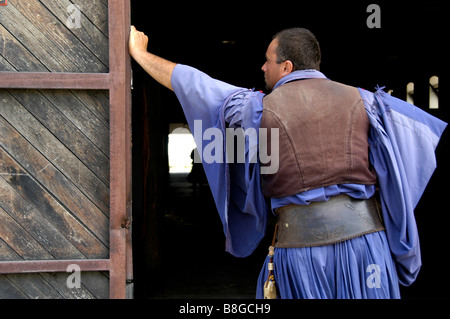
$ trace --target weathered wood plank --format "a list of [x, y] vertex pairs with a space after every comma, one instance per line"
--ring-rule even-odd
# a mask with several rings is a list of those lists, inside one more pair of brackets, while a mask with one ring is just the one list
[[[0, 72], [16, 72], [16, 70], [0, 53]], [[0, 87], [2, 85], [1, 81], [0, 83]]]
[[[69, 288], [67, 284], [67, 279], [70, 274], [66, 273], [41, 273], [40, 275], [48, 282], [66, 299], [93, 299], [97, 298], [83, 285], [83, 280], [81, 280], [81, 288]], [[80, 274], [83, 276], [83, 273]]]
[[[0, 139], [0, 144], [22, 167], [26, 168], [29, 174], [38, 181], [70, 211], [100, 239], [103, 243], [107, 245], [109, 241], [109, 220], [91, 201], [87, 199], [79, 189], [71, 182], [49, 161], [30, 144], [2, 117], [0, 117], [0, 135], [6, 138]], [[58, 159], [59, 154], [55, 154], [54, 160]]]
[[108, 4], [108, 0], [98, 0], [105, 5], [107, 8]]
[[[96, 192], [92, 196], [99, 197], [107, 207], [109, 204], [109, 190], [107, 187], [109, 184], [109, 158], [104, 154], [109, 152], [109, 131], [72, 93], [65, 91], [55, 91], [51, 90], [35, 91], [11, 90], [8, 92], [38, 120], [47, 129], [54, 135], [85, 165], [106, 185], [99, 185], [94, 189], [86, 190], [89, 192]], [[15, 103], [11, 102], [8, 107], [11, 111], [17, 113]], [[38, 130], [42, 130], [37, 123], [28, 122], [27, 126], [33, 126]], [[90, 185], [99, 183], [87, 175], [86, 175]], [[73, 180], [80, 177], [80, 171], [79, 170], [71, 176]], [[52, 147], [59, 142], [55, 140], [46, 141]], [[75, 162], [67, 162], [67, 165], [76, 165]], [[8, 116], [8, 120], [13, 126], [17, 127], [14, 123], [10, 121]], [[30, 139], [29, 139], [32, 144], [37, 145]], [[47, 138], [43, 133], [42, 138]], [[0, 90], [0, 98], [3, 96]], [[27, 120], [29, 116], [24, 115]], [[98, 143], [102, 145], [94, 144]]]
[[88, 290], [98, 299], [109, 299], [109, 278], [106, 272], [81, 272], [81, 282], [86, 288]]
[[[25, 295], [27, 299], [63, 299], [62, 295], [57, 291], [39, 274], [9, 274], [4, 276], [9, 279], [20, 292]], [[0, 286], [1, 291], [3, 287]]]
[[[96, 115], [99, 120], [107, 127], [109, 128], [109, 96], [107, 91], [103, 91], [93, 90], [89, 91], [85, 90], [70, 90], [91, 112]], [[107, 155], [109, 159], [109, 152]]]
[[[67, 19], [62, 22], [55, 18], [55, 13], [47, 10], [39, 0], [27, 0], [26, 2], [22, 1], [16, 1], [18, 7], [24, 16], [44, 35], [52, 42], [54, 47], [58, 49], [64, 54], [70, 57], [75, 65], [85, 72], [90, 72], [91, 69], [100, 70], [95, 72], [108, 72], [107, 63], [108, 57], [104, 62], [100, 60], [92, 53], [91, 48], [87, 48], [73, 32], [67, 28], [65, 24]], [[93, 40], [99, 40], [106, 49], [108, 48], [108, 42], [97, 37]], [[101, 54], [104, 59], [105, 53]], [[53, 0], [52, 2], [57, 2]]]
[[[55, 49], [45, 36], [42, 36], [41, 31], [31, 24], [15, 6], [8, 2], [8, 5], [2, 8], [1, 15], [1, 24], [21, 43], [30, 51], [52, 72], [76, 72], [77, 68], [75, 64], [59, 50], [55, 50]], [[39, 70], [29, 69], [28, 72], [36, 72]], [[22, 23], [17, 23], [18, 20]]]
[[[1, 178], [10, 184], [13, 189], [19, 192], [22, 198], [36, 208], [51, 225], [56, 229], [74, 246], [87, 258], [107, 258], [109, 254], [107, 247], [103, 244], [76, 218], [68, 211], [36, 181], [29, 176], [27, 172], [20, 167], [1, 147], [0, 150], [0, 170]], [[8, 201], [8, 193], [4, 193], [3, 201]], [[0, 257], [3, 248], [0, 245]], [[16, 258], [10, 260], [19, 260]], [[0, 259], [1, 260], [9, 260], [7, 259]]]
[[22, 71], [33, 70], [37, 72], [48, 72], [48, 69], [17, 40], [4, 26], [0, 24], [0, 54], [9, 64], [14, 66], [12, 69], [5, 65], [0, 64], [0, 71]]
[[102, 272], [81, 272], [80, 276], [81, 284], [81, 288], [69, 288], [67, 285], [67, 279], [70, 273], [47, 273], [25, 274], [16, 274], [0, 275], [0, 299], [104, 299], [108, 298], [109, 290], [109, 280]]
[[[31, 204], [27, 202], [0, 176], [0, 194], [2, 194], [2, 198], [0, 201], [0, 207], [6, 212], [19, 224], [56, 259], [72, 259], [85, 258], [81, 252], [77, 249], [45, 218]], [[31, 178], [26, 175], [15, 176], [22, 180]]]
[[[40, 90], [45, 96], [61, 112], [85, 135], [101, 150], [104, 155], [109, 154], [109, 127], [105, 125], [85, 107], [83, 103], [72, 94], [58, 90]], [[102, 162], [100, 158], [98, 162]], [[109, 170], [107, 170], [108, 174]]]
[[[41, 153], [70, 180], [98, 207], [107, 215], [109, 211], [109, 189], [105, 183], [108, 183], [108, 159], [96, 150], [94, 146], [90, 145], [88, 140], [83, 139], [83, 134], [71, 125], [38, 91], [17, 92], [13, 90], [14, 98], [8, 92], [0, 91], [0, 114]], [[56, 131], [52, 135], [34, 116], [25, 109], [23, 105], [30, 109], [39, 119]], [[73, 142], [70, 146], [75, 149], [77, 157], [53, 135], [67, 142]], [[90, 170], [77, 156], [87, 161], [91, 166]], [[93, 154], [83, 153], [84, 147]], [[99, 156], [102, 156], [100, 163], [94, 161], [99, 161]], [[80, 145], [72, 144], [86, 142]], [[98, 176], [100, 176], [104, 181], [100, 180]], [[87, 156], [92, 156], [91, 160]], [[99, 175], [95, 175], [93, 171]]]
[[[62, 297], [47, 281], [38, 274], [0, 274], [0, 299], [51, 299], [61, 299]], [[13, 250], [0, 238], [0, 256], [6, 260], [16, 260], [18, 256], [16, 252]]]
[[[52, 287], [38, 274], [8, 274], [6, 275], [0, 275], [0, 299], [7, 298], [14, 298], [14, 294], [18, 294], [20, 298], [28, 298], [35, 299], [39, 298], [44, 299], [49, 299], [62, 298], [62, 296]], [[0, 239], [0, 260], [18, 260], [20, 258], [4, 241]]]
[[[28, 273], [26, 274], [14, 274], [0, 275], [0, 299], [5, 298], [9, 298], [16, 295], [21, 298], [40, 299], [59, 299], [64, 297], [43, 277], [42, 273]], [[108, 298], [109, 290], [109, 279], [106, 272], [87, 272], [83, 271], [80, 278], [84, 287], [92, 293], [95, 298]], [[0, 253], [3, 253], [6, 260], [12, 260], [16, 258], [17, 254], [0, 239]], [[66, 279], [72, 273], [65, 273]], [[64, 266], [62, 271], [65, 271], [68, 267]], [[70, 261], [71, 264], [75, 263], [80, 261]], [[7, 280], [6, 285], [1, 284]], [[83, 270], [85, 266], [80, 266]], [[1, 249], [2, 247], [6, 247], [6, 249]], [[23, 261], [22, 262], [27, 263], [27, 261]]]
[[85, 47], [75, 35], [69, 30], [37, 0], [29, 0], [25, 1], [17, 0], [10, 0], [7, 6], [3, 7], [1, 13], [1, 21], [4, 27], [48, 68], [53, 72], [108, 72], [108, 67], [106, 66]]
[[[88, 1], [84, 0], [77, 3], [79, 10], [79, 21], [80, 25], [69, 29], [106, 67], [109, 63], [109, 44], [107, 34], [109, 33], [100, 31], [91, 21], [90, 18], [95, 19], [104, 29], [104, 19], [107, 18], [107, 9], [103, 4], [90, 0]], [[40, 0], [41, 4], [47, 8], [54, 15], [59, 19], [61, 23], [67, 25], [67, 21], [71, 14], [78, 15], [74, 10], [68, 10], [69, 6], [74, 5], [68, 0]]]
[[44, 260], [53, 258], [30, 234], [13, 219], [0, 207], [0, 236], [6, 244], [10, 247], [19, 255], [24, 259], [27, 260], [43, 259]]
[[93, 22], [96, 27], [99, 28], [108, 38], [108, 0], [71, 0], [72, 3], [79, 6], [82, 12], [89, 20]]
[[4, 275], [0, 275], [0, 299], [27, 299], [27, 296], [16, 286]]
[[8, 244], [4, 242], [2, 238], [0, 236], [0, 261], [7, 261], [16, 260], [20, 260], [21, 258]]

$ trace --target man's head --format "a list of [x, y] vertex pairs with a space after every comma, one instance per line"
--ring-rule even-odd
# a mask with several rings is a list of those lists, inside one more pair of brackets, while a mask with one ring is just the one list
[[266, 62], [263, 66], [262, 69], [265, 74], [265, 80], [267, 89], [271, 90], [280, 79], [294, 71], [308, 69], [314, 69], [319, 70], [321, 61], [321, 52], [319, 44], [315, 37], [309, 30], [302, 28], [293, 28], [281, 31], [275, 35], [266, 52]]

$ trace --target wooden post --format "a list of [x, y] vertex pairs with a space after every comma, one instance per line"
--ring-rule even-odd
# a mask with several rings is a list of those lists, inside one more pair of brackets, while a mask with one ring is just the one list
[[109, 0], [109, 26], [110, 56], [109, 60], [110, 70], [110, 133], [110, 183], [111, 187], [110, 196], [110, 258], [111, 262], [110, 281], [110, 298], [115, 299], [119, 298], [123, 299], [126, 295], [126, 281], [127, 267], [126, 258], [127, 254], [126, 247], [127, 230], [124, 226], [129, 218], [127, 201], [130, 199], [131, 181], [127, 176], [130, 169], [130, 135], [126, 133], [131, 130], [130, 126], [131, 116], [131, 65], [128, 47], [128, 39], [130, 27], [130, 2], [121, 0]]

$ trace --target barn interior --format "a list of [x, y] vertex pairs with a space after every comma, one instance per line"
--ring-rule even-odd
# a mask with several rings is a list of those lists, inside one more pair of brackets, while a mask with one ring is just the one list
[[[376, 86], [383, 86], [395, 96], [402, 99], [413, 99], [415, 105], [445, 121], [449, 122], [449, 82], [447, 61], [448, 49], [444, 34], [448, 3], [444, 1], [377, 1], [380, 15], [367, 7], [374, 1], [284, 1], [279, 3], [247, 2], [159, 2], [154, 6], [146, 1], [132, 1], [132, 24], [149, 36], [149, 50], [169, 60], [193, 66], [215, 78], [240, 86], [265, 91], [262, 67], [267, 46], [276, 32], [288, 27], [304, 27], [310, 29], [320, 41], [323, 56], [321, 70], [330, 79], [374, 91]], [[257, 278], [274, 228], [268, 228], [266, 237], [252, 256], [244, 259], [235, 258], [224, 251], [225, 239], [216, 209], [207, 185], [195, 187], [187, 178], [188, 173], [169, 173], [169, 136], [175, 128], [188, 128], [183, 112], [174, 94], [154, 81], [133, 61], [133, 253], [135, 298], [254, 298]], [[423, 266], [416, 282], [410, 287], [402, 288], [402, 298], [448, 298], [444, 277], [447, 272], [445, 258], [446, 231], [449, 220], [445, 203], [447, 190], [444, 185], [448, 178], [448, 132], [445, 132], [437, 149], [437, 169], [415, 212], [420, 236]], [[431, 95], [438, 97], [438, 103], [429, 101]], [[380, 22], [375, 28], [370, 22]]]

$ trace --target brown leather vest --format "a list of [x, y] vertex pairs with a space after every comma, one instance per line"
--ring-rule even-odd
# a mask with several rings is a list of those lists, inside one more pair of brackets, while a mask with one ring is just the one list
[[[369, 162], [368, 155], [368, 140], [369, 122], [363, 102], [357, 89], [352, 87], [325, 79], [307, 79], [287, 83], [277, 88], [263, 99], [263, 111], [261, 127], [266, 129], [279, 128], [279, 167], [277, 172], [273, 174], [261, 174], [263, 194], [269, 197], [283, 197], [292, 195], [312, 189], [338, 184], [345, 184], [349, 183], [370, 185], [376, 183], [376, 174]], [[271, 140], [269, 135], [267, 149], [272, 150]]]

